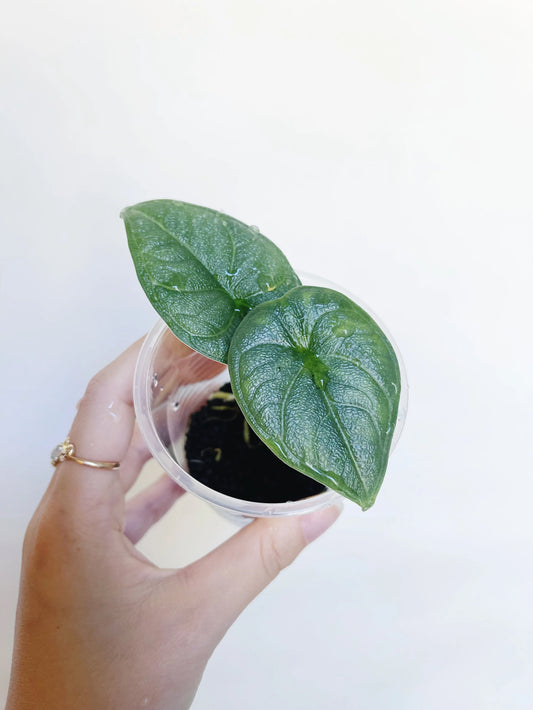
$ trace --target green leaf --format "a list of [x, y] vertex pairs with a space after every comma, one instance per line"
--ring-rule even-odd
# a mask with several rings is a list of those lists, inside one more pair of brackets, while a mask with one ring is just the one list
[[226, 362], [229, 345], [234, 331], [250, 309], [266, 301], [277, 298], [301, 283], [282, 252], [256, 229], [214, 210], [171, 200], [152, 200], [126, 208], [121, 214], [125, 223], [129, 245], [139, 280], [152, 305], [175, 334], [190, 347], [215, 360]]
[[260, 305], [247, 315], [234, 333], [229, 353], [229, 368], [235, 397], [249, 423], [261, 439], [286, 463], [356, 502], [365, 510], [374, 503], [384, 476], [397, 417], [400, 392], [400, 371], [393, 347], [374, 320], [362, 309], [345, 296], [331, 289], [302, 286], [292, 290], [277, 300]]

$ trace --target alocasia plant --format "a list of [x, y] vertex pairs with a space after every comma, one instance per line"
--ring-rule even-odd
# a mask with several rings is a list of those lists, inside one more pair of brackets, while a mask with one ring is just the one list
[[340, 292], [325, 288], [302, 285], [282, 252], [256, 229], [214, 210], [170, 200], [154, 200], [126, 208], [122, 213], [137, 274], [148, 298], [173, 332], [188, 345], [204, 355], [228, 364], [234, 395], [250, 426], [272, 451], [290, 466], [348, 497], [366, 510], [373, 504], [384, 477], [398, 413], [401, 383], [399, 366], [392, 346], [376, 322], [360, 307]]

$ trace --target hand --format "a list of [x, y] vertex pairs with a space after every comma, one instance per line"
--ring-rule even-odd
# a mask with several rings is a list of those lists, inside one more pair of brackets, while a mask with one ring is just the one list
[[70, 436], [80, 457], [97, 461], [121, 461], [119, 471], [91, 469], [68, 460], [58, 465], [49, 486], [30, 523], [25, 538], [11, 684], [6, 710], [137, 710], [179, 710], [190, 707], [208, 659], [230, 625], [253, 598], [316, 537], [332, 524], [340, 512], [335, 506], [308, 515], [276, 519], [258, 519], [199, 561], [181, 570], [159, 569], [133, 546], [183, 492], [167, 475], [126, 503], [124, 495], [133, 484], [149, 455], [135, 427], [131, 383], [140, 343], [136, 343], [92, 380], [79, 406]]

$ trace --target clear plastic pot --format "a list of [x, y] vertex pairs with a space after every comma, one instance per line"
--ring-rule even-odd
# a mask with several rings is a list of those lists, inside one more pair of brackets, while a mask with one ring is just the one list
[[[299, 500], [280, 503], [265, 503], [238, 499], [221, 493], [199, 482], [189, 474], [184, 448], [186, 433], [190, 414], [202, 407], [210, 395], [230, 380], [227, 367], [187, 348], [168, 328], [160, 319], [147, 335], [138, 359], [134, 381], [134, 404], [139, 428], [153, 456], [163, 468], [181, 487], [204, 500], [234, 518], [247, 518], [304, 514], [330, 505], [341, 497], [329, 488], [317, 495]], [[358, 299], [337, 285], [312, 275], [299, 273], [303, 284], [333, 288], [344, 293], [370, 313], [386, 334], [394, 348], [400, 365], [402, 385], [399, 410], [392, 447], [397, 443], [402, 430], [407, 410], [407, 378], [402, 358], [393, 340], [379, 319]]]

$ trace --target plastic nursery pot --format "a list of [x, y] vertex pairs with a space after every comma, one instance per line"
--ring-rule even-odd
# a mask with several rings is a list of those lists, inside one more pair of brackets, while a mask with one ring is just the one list
[[[328, 506], [341, 497], [335, 492], [328, 489], [316, 495], [299, 500], [280, 503], [267, 503], [239, 499], [219, 492], [198, 481], [189, 473], [185, 450], [185, 442], [190, 415], [203, 407], [210, 395], [230, 380], [226, 365], [209, 359], [186, 346], [172, 333], [163, 321], [159, 320], [146, 337], [138, 359], [134, 381], [134, 405], [139, 428], [153, 456], [171, 478], [184, 489], [216, 507], [220, 511], [235, 519], [303, 514]], [[392, 447], [396, 444], [401, 433], [407, 409], [407, 380], [405, 370], [399, 351], [384, 326], [368, 308], [349, 293], [338, 286], [315, 276], [299, 273], [302, 283], [333, 288], [344, 293], [370, 313], [387, 335], [394, 348], [400, 365], [402, 388], [399, 410]]]

